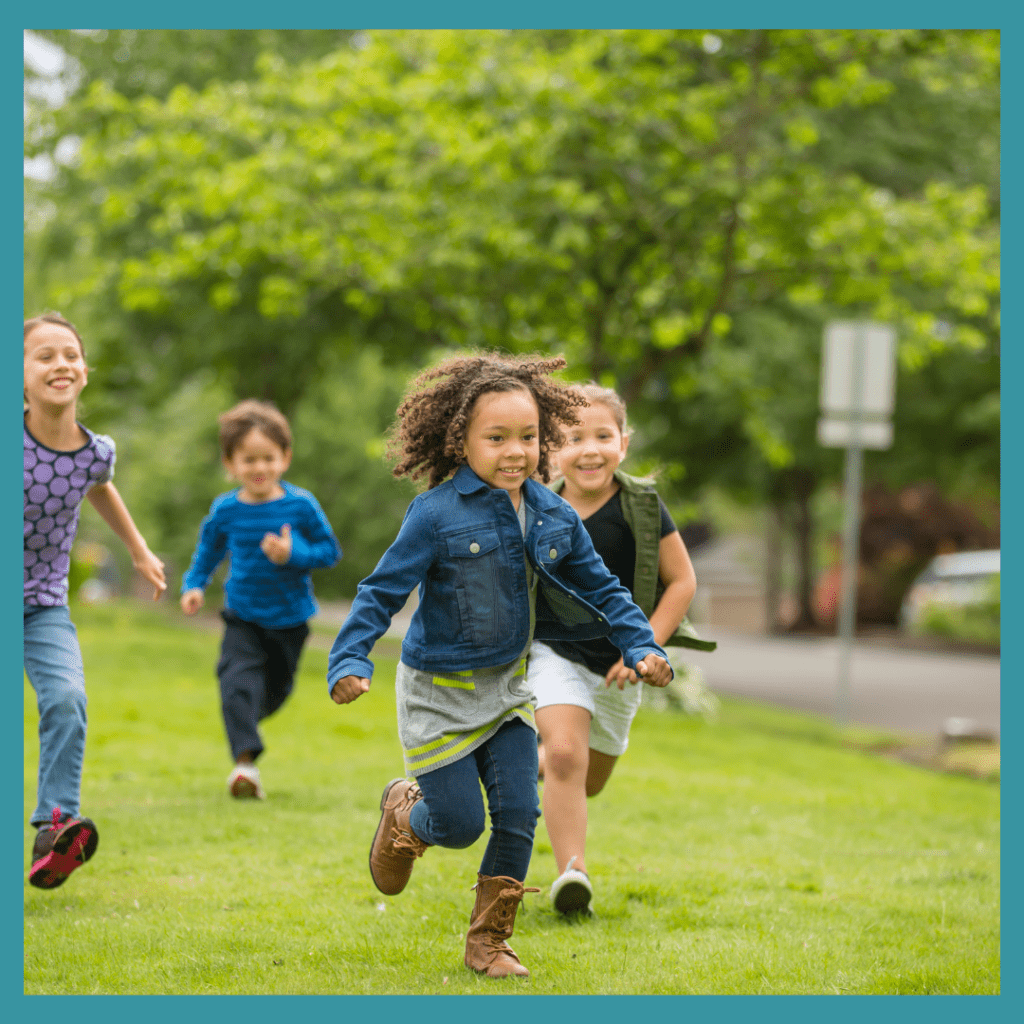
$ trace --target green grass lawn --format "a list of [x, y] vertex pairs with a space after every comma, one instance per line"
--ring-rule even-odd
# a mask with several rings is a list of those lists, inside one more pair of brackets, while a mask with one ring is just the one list
[[[727, 700], [716, 723], [642, 709], [631, 732], [631, 746], [604, 793], [590, 803], [588, 862], [595, 888], [594, 919], [566, 922], [551, 910], [545, 896], [556, 870], [542, 820], [527, 884], [543, 888], [521, 907], [512, 944], [533, 974], [530, 979], [485, 980], [462, 967], [463, 943], [485, 836], [469, 851], [429, 849], [399, 897], [380, 896], [366, 868], [383, 785], [402, 773], [392, 688], [397, 644], [380, 644], [374, 688], [352, 706], [336, 707], [326, 695], [326, 640], [318, 637], [306, 652], [293, 698], [265, 727], [264, 803], [233, 802], [223, 786], [230, 767], [214, 675], [219, 635], [184, 623], [173, 612], [115, 605], [73, 609], [83, 647], [91, 703], [82, 807], [102, 831], [98, 854], [62, 887], [46, 893], [25, 885], [25, 992], [30, 993], [521, 993], [525, 994], [994, 993], [999, 991], [999, 790], [995, 783], [926, 771], [873, 754], [871, 734], [840, 735], [825, 721]], [[37, 750], [35, 696], [25, 683], [25, 815], [34, 807]], [[25, 825], [26, 874], [32, 831]]]

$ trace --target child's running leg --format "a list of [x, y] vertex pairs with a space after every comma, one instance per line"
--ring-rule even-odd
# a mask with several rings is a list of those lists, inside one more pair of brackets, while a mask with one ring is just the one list
[[487, 793], [492, 830], [477, 879], [475, 903], [470, 918], [464, 961], [467, 967], [493, 978], [530, 975], [506, 940], [512, 937], [517, 909], [526, 892], [539, 892], [523, 885], [529, 866], [539, 809], [536, 786], [537, 770], [537, 735], [523, 722], [514, 720], [503, 725], [493, 737], [473, 753]]
[[516, 719], [505, 724], [472, 754], [416, 778], [424, 798], [410, 809], [409, 820], [412, 831], [423, 841], [431, 845], [460, 849], [471, 846], [484, 831], [486, 822], [480, 784], [481, 779], [486, 789], [492, 826], [491, 836], [481, 865], [481, 872], [490, 875], [505, 875], [524, 882], [532, 853], [536, 821], [539, 816], [536, 782], [536, 734], [524, 723]]
[[232, 797], [263, 799], [265, 794], [255, 762], [264, 749], [258, 726], [266, 697], [268, 655], [265, 630], [255, 624], [244, 621], [225, 610], [221, 612], [225, 628], [217, 671], [220, 684], [222, 713], [231, 753], [236, 763], [227, 780], [228, 791]]
[[237, 761], [244, 755], [254, 761], [264, 749], [257, 725], [265, 695], [267, 656], [255, 626], [225, 611], [221, 613], [226, 623], [217, 670], [221, 691], [222, 713], [232, 757]]
[[294, 678], [305, 642], [309, 634], [309, 626], [303, 623], [297, 626], [284, 629], [264, 630], [267, 649], [266, 681], [260, 713], [260, 720], [270, 716], [281, 707], [290, 695], [294, 686]]
[[87, 723], [84, 671], [76, 630], [66, 607], [24, 606], [24, 667], [35, 692], [40, 716], [39, 727], [40, 754], [38, 776], [37, 804], [30, 820], [37, 826], [50, 825], [55, 808], [62, 817], [78, 815]]
[[565, 870], [570, 860], [575, 858], [575, 870], [586, 872], [585, 851], [587, 824], [587, 783], [589, 763], [589, 741], [591, 714], [586, 708], [566, 704], [555, 704], [537, 709], [536, 720], [542, 737], [545, 754], [545, 777], [543, 791], [543, 807], [545, 822], [560, 875]]
[[423, 795], [423, 800], [413, 807], [410, 816], [411, 829], [425, 842], [447, 848], [462, 849], [470, 846], [482, 835], [486, 823], [477, 762], [470, 754], [452, 763], [418, 776], [416, 780]]
[[72, 872], [92, 857], [98, 845], [98, 831], [91, 819], [79, 817], [80, 790], [87, 720], [84, 675], [77, 634], [66, 607], [24, 606], [24, 666], [38, 699], [40, 752], [36, 808], [31, 819], [38, 829], [33, 845], [29, 880], [33, 886], [48, 889], [60, 886]]
[[537, 750], [536, 733], [521, 720], [515, 719], [504, 724], [494, 736], [473, 753], [486, 791], [491, 824], [491, 835], [481, 863], [480, 873], [487, 876], [507, 876], [524, 883], [532, 854], [536, 824], [540, 811], [537, 789]]
[[410, 877], [416, 859], [431, 845], [460, 849], [470, 846], [483, 832], [485, 820], [477, 766], [473, 756], [466, 757], [422, 775], [415, 782], [405, 779], [393, 779], [385, 789], [381, 799], [381, 817], [371, 847], [369, 860], [371, 875], [377, 888], [386, 895], [395, 895], [404, 889]]
[[588, 798], [598, 795], [603, 789], [613, 771], [619, 757], [604, 753], [591, 747], [588, 752], [589, 761], [586, 780], [586, 794]]
[[563, 913], [587, 912], [594, 891], [586, 871], [585, 853], [588, 816], [586, 802], [593, 784], [598, 792], [613, 769], [615, 759], [599, 756], [596, 764], [591, 758], [596, 752], [588, 748], [592, 721], [589, 709], [567, 704], [553, 704], [537, 710], [537, 723], [544, 741], [546, 768], [543, 798], [545, 821], [559, 873], [551, 888], [550, 897], [555, 909]]

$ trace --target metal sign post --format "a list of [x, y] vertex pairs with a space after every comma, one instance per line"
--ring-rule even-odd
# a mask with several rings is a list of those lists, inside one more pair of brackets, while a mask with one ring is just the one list
[[846, 447], [842, 582], [839, 621], [839, 656], [837, 677], [836, 720], [844, 729], [848, 722], [852, 648], [856, 622], [861, 490], [864, 448], [888, 448], [892, 440], [891, 414], [894, 400], [895, 334], [889, 326], [863, 322], [833, 322], [827, 325], [824, 342], [821, 384], [821, 407], [823, 415], [818, 427], [819, 442], [824, 446]]

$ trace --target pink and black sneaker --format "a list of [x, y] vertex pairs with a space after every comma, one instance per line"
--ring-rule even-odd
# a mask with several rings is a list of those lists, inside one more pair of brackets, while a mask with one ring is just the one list
[[40, 827], [34, 841], [29, 879], [31, 885], [44, 889], [52, 889], [61, 885], [73, 871], [91, 858], [98, 847], [98, 831], [93, 821], [87, 818], [68, 817], [61, 820], [59, 808], [54, 808], [52, 824]]

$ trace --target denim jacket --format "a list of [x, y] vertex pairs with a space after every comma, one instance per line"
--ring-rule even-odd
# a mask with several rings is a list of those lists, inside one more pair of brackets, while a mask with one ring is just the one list
[[352, 608], [332, 647], [328, 667], [328, 688], [347, 674], [370, 679], [374, 666], [367, 656], [415, 587], [419, 586], [419, 604], [402, 645], [402, 662], [427, 672], [452, 672], [505, 664], [520, 656], [530, 637], [530, 607], [524, 553], [537, 577], [535, 638], [583, 640], [605, 635], [622, 651], [625, 664], [631, 669], [649, 652], [667, 657], [656, 641], [645, 616], [597, 554], [578, 515], [569, 504], [537, 481], [526, 479], [522, 492], [530, 512], [525, 539], [513, 504], [504, 490], [488, 486], [465, 464], [448, 481], [417, 496], [409, 506], [398, 536], [373, 571], [359, 586]]

